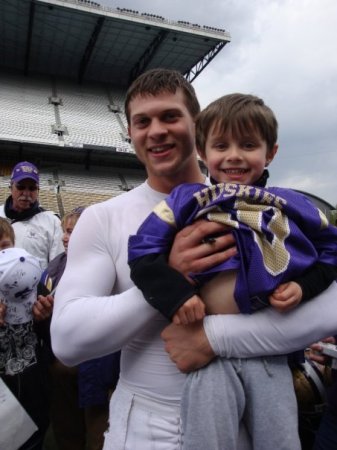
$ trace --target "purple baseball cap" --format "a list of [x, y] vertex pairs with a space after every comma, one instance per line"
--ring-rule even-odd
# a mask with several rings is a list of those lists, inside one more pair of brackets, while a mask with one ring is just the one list
[[21, 162], [19, 162], [14, 168], [11, 175], [11, 182], [19, 182], [22, 180], [27, 179], [31, 179], [37, 183], [38, 185], [39, 183], [39, 173], [37, 167], [33, 164], [29, 162], [25, 161]]

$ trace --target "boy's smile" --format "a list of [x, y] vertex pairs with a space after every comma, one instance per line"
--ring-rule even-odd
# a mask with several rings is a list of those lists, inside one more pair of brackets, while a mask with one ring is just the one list
[[254, 184], [261, 176], [266, 166], [271, 162], [277, 151], [277, 145], [269, 152], [266, 141], [257, 135], [234, 138], [230, 132], [224, 135], [215, 134], [213, 127], [210, 131], [206, 141], [205, 156], [204, 160], [207, 166], [211, 176], [216, 182], [232, 182], [242, 184]]

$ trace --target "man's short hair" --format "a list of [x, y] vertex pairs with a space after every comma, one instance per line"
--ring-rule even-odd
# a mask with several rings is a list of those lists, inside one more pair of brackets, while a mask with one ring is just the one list
[[130, 124], [130, 118], [129, 103], [137, 96], [155, 96], [164, 92], [175, 94], [178, 89], [181, 89], [185, 97], [185, 105], [194, 119], [200, 111], [200, 106], [194, 89], [191, 84], [187, 81], [181, 73], [175, 70], [158, 68], [146, 71], [135, 80], [130, 86], [127, 92], [124, 106], [128, 124]]

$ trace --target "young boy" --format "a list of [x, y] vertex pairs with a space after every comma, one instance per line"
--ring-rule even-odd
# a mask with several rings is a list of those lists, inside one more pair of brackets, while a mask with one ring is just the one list
[[14, 229], [5, 218], [0, 218], [0, 377], [16, 397], [39, 428], [20, 449], [33, 449], [41, 448], [42, 442], [48, 423], [48, 419], [47, 372], [47, 368], [42, 351], [41, 335], [36, 322], [51, 314], [52, 306], [49, 298], [38, 299], [38, 286], [42, 271], [39, 260], [22, 249], [14, 247]]
[[[265, 169], [273, 159], [277, 151], [277, 122], [273, 113], [259, 98], [250, 95], [234, 94], [217, 99], [201, 113], [196, 124], [197, 147], [200, 155], [208, 167], [213, 185], [209, 187], [199, 184], [182, 185], [177, 187], [166, 200], [160, 203], [129, 242], [129, 260], [132, 278], [150, 304], [176, 323], [187, 324], [204, 317], [205, 306], [207, 314], [250, 313], [269, 304], [283, 312], [301, 302], [313, 297], [328, 287], [336, 277], [337, 253], [337, 230], [330, 226], [324, 215], [305, 197], [291, 190], [278, 188], [264, 189], [268, 175]], [[185, 449], [222, 448], [237, 449], [238, 422], [243, 418], [252, 436], [254, 447], [260, 450], [274, 447], [294, 450], [300, 448], [297, 430], [296, 403], [286, 357], [274, 357], [262, 360], [255, 358], [247, 360], [218, 360], [188, 377], [182, 401], [182, 413]], [[167, 266], [167, 255], [176, 232], [201, 216], [232, 227], [239, 255], [205, 273], [191, 275], [193, 284]], [[217, 236], [209, 236], [204, 245], [212, 245]]]

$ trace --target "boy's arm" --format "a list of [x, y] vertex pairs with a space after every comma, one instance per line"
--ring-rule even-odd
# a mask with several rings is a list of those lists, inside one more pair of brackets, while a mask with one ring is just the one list
[[129, 261], [131, 272], [130, 277], [135, 284], [142, 292], [147, 302], [170, 320], [175, 313], [185, 301], [197, 294], [197, 288], [186, 280], [184, 276], [174, 269], [169, 266], [167, 260], [167, 255], [161, 254], [147, 254], [145, 256]]
[[299, 284], [302, 290], [302, 302], [310, 300], [318, 295], [330, 286], [332, 282], [337, 279], [337, 267], [326, 263], [318, 262], [310, 268], [301, 276], [293, 280], [298, 284]]

